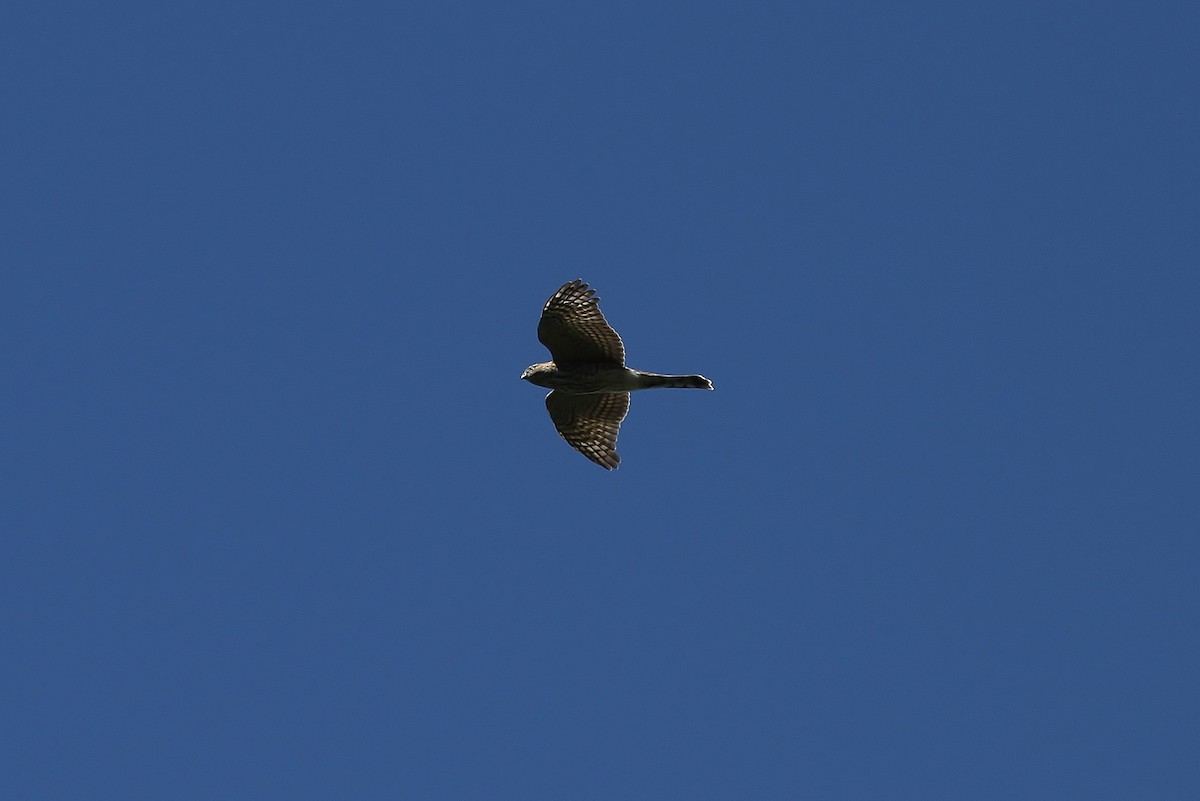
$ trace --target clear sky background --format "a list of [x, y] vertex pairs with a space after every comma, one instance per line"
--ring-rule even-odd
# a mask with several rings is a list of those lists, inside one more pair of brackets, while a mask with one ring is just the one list
[[[1194, 2], [540, 2], [207, 2], [19, 3], [0, 19], [1, 520], [0, 795], [7, 799], [687, 799], [1193, 799], [1200, 797], [1198, 365], [1200, 361], [1200, 12]], [[709, 375], [717, 391], [636, 394], [614, 474], [595, 467], [560, 441], [522, 368], [548, 357], [534, 336], [541, 305], [560, 284], [579, 276], [594, 285], [636, 368]]]

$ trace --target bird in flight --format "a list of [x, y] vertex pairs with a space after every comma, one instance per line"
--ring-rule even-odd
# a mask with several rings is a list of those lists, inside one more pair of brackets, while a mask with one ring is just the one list
[[628, 413], [630, 391], [662, 387], [713, 389], [711, 381], [700, 375], [666, 375], [639, 371], [626, 368], [623, 342], [601, 313], [594, 290], [577, 278], [557, 290], [545, 304], [538, 327], [538, 338], [551, 354], [553, 361], [530, 365], [522, 375], [522, 379], [552, 390], [546, 397], [547, 410], [558, 432], [567, 443], [595, 463], [609, 470], [616, 469], [621, 460], [615, 448], [620, 425]]

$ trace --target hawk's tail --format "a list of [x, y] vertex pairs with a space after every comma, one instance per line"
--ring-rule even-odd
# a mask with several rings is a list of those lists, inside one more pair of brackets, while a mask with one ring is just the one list
[[660, 387], [701, 389], [712, 390], [713, 386], [710, 380], [700, 375], [667, 375], [639, 372], [640, 379], [644, 388], [655, 388]]

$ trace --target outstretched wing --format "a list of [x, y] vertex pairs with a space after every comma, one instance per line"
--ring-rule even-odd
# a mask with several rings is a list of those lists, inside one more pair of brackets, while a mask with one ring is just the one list
[[560, 391], [552, 391], [546, 397], [547, 410], [559, 434], [575, 449], [597, 464], [610, 470], [615, 469], [620, 461], [616, 445], [620, 425], [627, 414], [629, 406], [629, 392], [581, 395], [568, 394]]
[[555, 363], [561, 368], [569, 368], [580, 363], [611, 362], [624, 367], [624, 348], [619, 336], [606, 320], [599, 309], [595, 291], [581, 280], [577, 279], [562, 286], [545, 304], [538, 327], [538, 338], [549, 350]]

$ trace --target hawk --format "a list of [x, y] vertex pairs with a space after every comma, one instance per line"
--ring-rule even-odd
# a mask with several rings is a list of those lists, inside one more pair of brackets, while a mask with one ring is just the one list
[[700, 375], [666, 375], [639, 371], [626, 368], [623, 342], [601, 313], [595, 291], [581, 280], [577, 279], [562, 286], [545, 304], [538, 327], [538, 338], [550, 351], [553, 361], [530, 365], [522, 375], [522, 379], [552, 390], [546, 397], [546, 407], [558, 433], [574, 448], [595, 463], [609, 470], [616, 469], [621, 460], [615, 448], [620, 426], [628, 411], [630, 391], [662, 387], [713, 389], [711, 381]]

